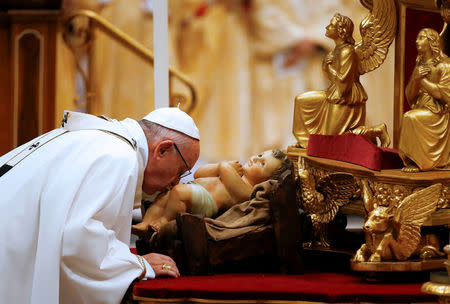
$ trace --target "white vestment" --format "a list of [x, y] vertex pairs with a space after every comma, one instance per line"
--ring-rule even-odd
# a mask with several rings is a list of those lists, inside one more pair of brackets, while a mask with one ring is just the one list
[[[143, 175], [147, 160], [148, 149], [145, 135], [137, 122], [130, 119], [122, 121], [107, 121], [88, 114], [72, 113], [64, 127], [52, 131], [19, 147], [0, 158], [0, 167], [19, 152], [39, 142], [39, 147], [0, 178], [0, 303], [119, 303], [131, 282], [142, 273], [143, 269], [135, 255], [130, 253], [129, 245], [133, 204], [135, 200], [140, 200]], [[154, 273], [147, 263], [147, 274], [154, 278]], [[96, 129], [102, 129], [122, 136], [113, 135]], [[54, 134], [63, 134], [47, 142]]]

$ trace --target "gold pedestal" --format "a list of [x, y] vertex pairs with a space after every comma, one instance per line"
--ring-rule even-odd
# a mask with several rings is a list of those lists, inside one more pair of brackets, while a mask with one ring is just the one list
[[356, 262], [352, 261], [350, 265], [352, 270], [358, 271], [371, 272], [390, 272], [413, 271], [426, 271], [438, 269], [442, 268], [445, 258], [433, 258], [435, 259], [423, 260], [415, 260], [384, 262]]
[[[362, 166], [335, 160], [309, 156], [306, 153], [306, 149], [302, 149], [291, 146], [287, 148], [287, 155], [294, 163], [296, 172], [298, 172], [298, 162], [303, 162], [305, 169], [311, 172], [318, 179], [323, 177], [332, 173], [343, 172], [352, 174], [358, 180], [364, 178], [369, 180], [374, 186], [378, 186], [377, 192], [384, 192], [382, 193], [377, 193], [379, 201], [384, 204], [391, 203], [396, 203], [401, 197], [410, 195], [413, 191], [438, 183], [443, 184], [443, 191], [445, 198], [439, 205], [437, 211], [423, 224], [426, 226], [432, 226], [445, 225], [450, 228], [450, 171], [432, 171], [413, 173], [409, 173], [403, 172], [399, 169], [393, 169], [377, 171], [368, 169]], [[344, 206], [339, 210], [345, 214], [367, 217], [362, 200], [355, 200]]]
[[447, 272], [435, 272], [430, 274], [430, 281], [425, 283], [421, 288], [422, 292], [431, 294], [439, 296], [439, 304], [450, 304], [450, 278]]
[[[296, 165], [296, 172], [307, 170], [314, 178], [316, 185], [325, 177], [337, 173], [345, 173], [353, 175], [355, 181], [359, 186], [359, 191], [350, 202], [340, 207], [339, 211], [344, 214], [361, 216], [368, 220], [367, 199], [363, 197], [362, 193], [370, 192], [370, 201], [378, 206], [384, 206], [388, 208], [397, 208], [403, 200], [413, 194], [432, 185], [442, 184], [442, 193], [436, 204], [436, 209], [423, 222], [420, 226], [444, 226], [447, 230], [450, 226], [450, 207], [449, 203], [450, 197], [450, 171], [433, 171], [414, 173], [407, 173], [397, 169], [374, 171], [358, 165], [334, 160], [307, 156], [305, 149], [289, 147], [286, 152]], [[443, 268], [445, 259], [441, 255], [442, 248], [438, 248], [440, 253], [434, 258], [413, 260], [399, 261], [392, 259], [381, 258], [381, 260], [352, 262], [351, 268], [358, 271], [378, 271], [382, 272], [391, 271], [422, 271]], [[362, 189], [364, 184], [367, 189]], [[371, 250], [375, 250], [373, 245]]]

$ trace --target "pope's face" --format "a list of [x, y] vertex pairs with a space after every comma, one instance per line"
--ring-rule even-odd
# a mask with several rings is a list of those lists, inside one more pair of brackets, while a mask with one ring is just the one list
[[155, 157], [150, 157], [144, 172], [143, 191], [148, 194], [152, 194], [158, 191], [165, 191], [169, 186], [173, 186], [179, 183], [181, 175], [193, 167], [199, 156], [199, 142], [193, 139], [189, 145], [178, 146], [179, 150], [186, 162], [186, 165], [185, 163], [173, 145], [162, 152], [155, 151], [158, 155]]
[[243, 167], [244, 171], [244, 176], [255, 185], [264, 181], [270, 178], [277, 168], [278, 169], [281, 165], [281, 161], [273, 156], [271, 149], [260, 154], [250, 157]]
[[416, 42], [417, 49], [419, 54], [423, 54], [424, 53], [429, 49], [430, 49], [430, 45], [428, 39], [425, 34], [424, 32], [420, 32], [417, 37]]
[[148, 194], [152, 194], [158, 191], [163, 191], [169, 186], [178, 184], [179, 180], [178, 172], [180, 171], [178, 164], [176, 162], [172, 162], [167, 166], [163, 166], [162, 163], [154, 163], [149, 165], [144, 172], [143, 191]]

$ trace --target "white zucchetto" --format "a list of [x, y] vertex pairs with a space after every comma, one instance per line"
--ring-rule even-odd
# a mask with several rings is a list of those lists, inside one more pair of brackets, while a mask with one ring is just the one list
[[193, 119], [186, 113], [181, 110], [177, 107], [166, 107], [162, 108], [156, 109], [148, 114], [143, 119], [157, 124], [162, 126], [182, 133], [196, 139], [200, 140], [199, 131]]

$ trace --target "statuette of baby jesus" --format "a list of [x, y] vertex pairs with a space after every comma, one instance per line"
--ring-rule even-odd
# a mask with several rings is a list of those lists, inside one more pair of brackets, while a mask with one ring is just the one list
[[132, 227], [132, 233], [141, 237], [147, 235], [147, 231], [158, 231], [160, 227], [169, 221], [175, 219], [178, 213], [185, 212], [202, 215], [206, 217], [213, 217], [218, 213], [228, 209], [232, 206], [249, 200], [254, 186], [269, 179], [277, 179], [279, 175], [291, 166], [291, 162], [285, 154], [279, 150], [269, 150], [255, 156], [251, 156], [243, 166], [237, 161], [225, 161], [200, 167], [194, 174], [194, 180], [186, 184], [178, 184], [169, 191], [160, 195], [146, 211], [142, 222]]

